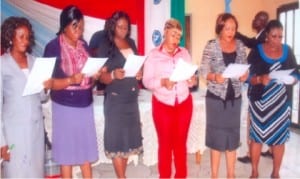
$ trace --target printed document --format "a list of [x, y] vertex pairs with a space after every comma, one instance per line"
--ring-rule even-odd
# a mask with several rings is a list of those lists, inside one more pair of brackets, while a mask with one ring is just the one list
[[180, 58], [177, 63], [176, 62], [175, 68], [170, 77], [170, 81], [176, 82], [181, 81], [187, 80], [191, 78], [195, 73], [198, 68], [198, 66], [187, 62]]
[[128, 56], [126, 60], [126, 62], [123, 68], [125, 71], [125, 77], [135, 77], [138, 71], [139, 71], [143, 64], [146, 58], [146, 56], [142, 56], [132, 54], [128, 55]]
[[89, 57], [86, 62], [81, 72], [82, 73], [89, 77], [92, 76], [98, 72], [103, 65], [104, 65], [108, 58], [95, 58]]
[[295, 79], [290, 75], [293, 71], [295, 69], [289, 69], [287, 70], [279, 70], [270, 72], [269, 76], [271, 79], [275, 79], [286, 84], [291, 84], [293, 83]]
[[36, 58], [36, 59], [30, 72], [28, 76], [27, 82], [23, 91], [22, 97], [23, 96], [30, 95], [34, 94], [39, 93], [44, 89], [43, 82], [51, 78], [53, 71], [56, 59], [56, 57], [53, 57], [49, 58]]
[[249, 64], [240, 64], [232, 63], [228, 65], [222, 74], [223, 77], [226, 78], [238, 78], [245, 74], [250, 66]]

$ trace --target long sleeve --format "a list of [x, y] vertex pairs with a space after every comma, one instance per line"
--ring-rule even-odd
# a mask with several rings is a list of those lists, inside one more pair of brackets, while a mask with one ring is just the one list
[[2, 79], [2, 64], [0, 60], [0, 111], [1, 109], [0, 118], [0, 123], [1, 121], [0, 130], [0, 147], [5, 146], [7, 144], [6, 141], [5, 135], [4, 132], [4, 126], [3, 122], [2, 113], [3, 109], [2, 111], [3, 95]]
[[[236, 34], [236, 38], [241, 40], [248, 48], [254, 48], [259, 44], [264, 42], [264, 38], [254, 38], [256, 37], [250, 38], [238, 32]], [[260, 36], [262, 36], [264, 32], [262, 32], [262, 35]]]
[[143, 80], [142, 80], [145, 87], [151, 90], [153, 90], [159, 88], [161, 84], [161, 77], [157, 75], [154, 74], [156, 74], [155, 72], [156, 70], [154, 69], [158, 66], [156, 66], [155, 57], [150, 53], [145, 62], [143, 69]]

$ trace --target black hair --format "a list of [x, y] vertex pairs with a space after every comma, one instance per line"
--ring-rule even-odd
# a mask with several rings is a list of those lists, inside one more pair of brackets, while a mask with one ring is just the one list
[[64, 31], [65, 27], [72, 23], [75, 19], [75, 21], [81, 21], [79, 20], [83, 19], [83, 15], [79, 8], [73, 5], [68, 5], [70, 6], [65, 7], [62, 11], [60, 15], [60, 27], [58, 33], [57, 31], [57, 35], [61, 34]]
[[277, 28], [283, 29], [283, 27], [280, 21], [278, 20], [272, 20], [270, 21], [269, 21], [265, 28], [266, 33], [269, 33], [272, 29]]
[[115, 34], [116, 25], [118, 20], [122, 18], [125, 18], [128, 23], [128, 32], [126, 36], [126, 38], [128, 38], [130, 37], [131, 29], [131, 22], [129, 16], [126, 12], [122, 11], [117, 11], [113, 13], [109, 19], [108, 19], [106, 24], [105, 25], [105, 29], [107, 30], [110, 42], [111, 41], [113, 41]]
[[23, 17], [20, 17], [12, 16], [10, 17], [9, 17], [5, 20], [4, 21], [1, 26], [1, 48], [3, 51], [7, 51], [13, 44], [12, 45], [12, 41], [15, 35], [15, 30], [21, 27], [25, 27], [28, 28], [29, 32], [29, 44], [26, 51], [29, 53], [33, 52], [32, 51], [32, 47], [35, 45], [34, 38], [34, 34], [31, 23], [30, 24], [29, 20]]

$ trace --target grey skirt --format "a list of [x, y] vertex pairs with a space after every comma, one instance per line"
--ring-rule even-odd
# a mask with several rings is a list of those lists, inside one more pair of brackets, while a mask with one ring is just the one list
[[213, 98], [209, 97], [206, 97], [206, 137], [206, 146], [212, 149], [220, 151], [224, 151], [229, 150], [229, 151], [237, 149], [239, 145], [240, 141], [240, 126], [241, 104], [241, 98], [237, 98], [233, 100], [229, 100], [225, 102], [220, 99]]

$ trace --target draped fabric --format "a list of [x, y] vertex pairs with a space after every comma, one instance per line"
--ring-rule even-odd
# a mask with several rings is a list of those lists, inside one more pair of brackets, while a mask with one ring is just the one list
[[171, 3], [171, 17], [177, 19], [181, 23], [183, 32], [183, 37], [181, 39], [180, 46], [185, 46], [185, 33], [186, 35], [185, 26], [185, 0], [172, 0]]
[[171, 17], [171, 8], [175, 8], [172, 11], [172, 16], [180, 21], [184, 28], [184, 0], [128, 0], [124, 1], [116, 0], [103, 1], [95, 0], [84, 1], [70, 0], [1, 0], [1, 23], [9, 16], [22, 16], [28, 18], [32, 24], [35, 34], [36, 44], [33, 49], [33, 55], [41, 57], [45, 46], [49, 41], [55, 37], [59, 27], [59, 16], [62, 9], [68, 5], [73, 4], [79, 7], [84, 14], [85, 26], [85, 30], [83, 36], [87, 43], [95, 32], [103, 29], [105, 21], [115, 10], [123, 10], [129, 14], [131, 21], [131, 36], [136, 42], [138, 49], [138, 53], [142, 55], [146, 53], [151, 49], [160, 44], [162, 40], [163, 29], [165, 21]]
[[[142, 54], [144, 51], [144, 36], [143, 38], [144, 27], [143, 22], [144, 24], [143, 14], [142, 16], [135, 14], [134, 16], [131, 12], [137, 13], [138, 11], [134, 8], [140, 8], [142, 11], [144, 8], [143, 1], [135, 0], [130, 0], [122, 1], [121, 5], [128, 4], [122, 8], [119, 8], [120, 4], [112, 0], [108, 1], [105, 1], [105, 5], [100, 4], [98, 0], [90, 0], [88, 4], [84, 1], [68, 0], [59, 1], [45, 0], [3, 0], [1, 6], [1, 23], [10, 16], [22, 16], [28, 18], [32, 24], [35, 35], [36, 44], [33, 50], [33, 55], [38, 56], [42, 56], [45, 46], [49, 41], [55, 37], [57, 32], [59, 28], [59, 16], [63, 7], [67, 5], [72, 4], [76, 5], [80, 8], [84, 15], [85, 25], [85, 30], [83, 36], [88, 43], [90, 39], [94, 32], [103, 29], [106, 18], [112, 13], [116, 10], [124, 10], [129, 14], [132, 21], [131, 31], [131, 35], [133, 39], [135, 39], [137, 44], [143, 44], [139, 46], [139, 52]], [[138, 32], [137, 21], [139, 20], [141, 36], [137, 42], [138, 36], [137, 30]], [[108, 11], [102, 11], [103, 7]], [[100, 16], [100, 14], [103, 12], [104, 14]], [[138, 1], [138, 5], [136, 4]], [[95, 12], [97, 13], [90, 13]]]

